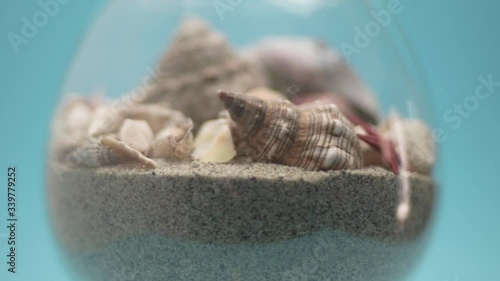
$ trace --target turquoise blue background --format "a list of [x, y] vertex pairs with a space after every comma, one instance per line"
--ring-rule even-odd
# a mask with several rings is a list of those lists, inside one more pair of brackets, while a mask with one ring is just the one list
[[[440, 170], [441, 191], [439, 195], [439, 206], [429, 248], [410, 281], [455, 281], [500, 280], [500, 185], [496, 177], [500, 172], [499, 158], [500, 130], [500, 88], [455, 129], [443, 118], [443, 114], [455, 104], [463, 102], [465, 98], [473, 94], [478, 82], [478, 76], [493, 75], [494, 80], [500, 81], [500, 34], [498, 30], [500, 26], [500, 2], [492, 0], [470, 2], [446, 0], [436, 1], [414, 0], [398, 18], [423, 72], [431, 94], [431, 106], [436, 118], [436, 126], [443, 129], [447, 137], [441, 146], [442, 166]], [[8, 165], [18, 166], [18, 200], [19, 205], [18, 252], [17, 274], [13, 275], [6, 272], [4, 226], [6, 192], [0, 189], [0, 280], [70, 280], [57, 254], [46, 214], [44, 191], [44, 165], [51, 114], [58, 100], [64, 78], [84, 32], [104, 3], [95, 1], [70, 1], [57, 16], [51, 19], [28, 44], [20, 46], [20, 53], [14, 53], [7, 38], [8, 31], [19, 32], [22, 17], [32, 15], [40, 9], [35, 1], [2, 1], [0, 17], [0, 180], [6, 177], [1, 175]]]

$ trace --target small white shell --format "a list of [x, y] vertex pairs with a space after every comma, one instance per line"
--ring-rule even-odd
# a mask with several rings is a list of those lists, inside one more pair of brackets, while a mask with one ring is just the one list
[[236, 156], [236, 149], [234, 145], [228, 119], [218, 119], [205, 122], [200, 128], [195, 140], [195, 150], [192, 155], [194, 159], [198, 159], [203, 162], [221, 163], [228, 162]]
[[140, 120], [126, 119], [120, 129], [119, 134], [119, 139], [130, 147], [139, 151], [146, 156], [153, 142], [154, 136], [153, 132], [146, 121]]
[[191, 121], [188, 126], [187, 124], [183, 127], [168, 127], [158, 133], [154, 141], [153, 147], [150, 153], [151, 157], [156, 158], [163, 158], [173, 160], [182, 160], [189, 159], [194, 149], [193, 136], [192, 131], [193, 127], [193, 123]]

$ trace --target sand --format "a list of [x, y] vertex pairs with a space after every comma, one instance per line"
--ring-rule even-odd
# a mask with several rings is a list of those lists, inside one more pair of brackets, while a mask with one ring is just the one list
[[71, 257], [70, 263], [86, 273], [88, 280], [254, 280], [384, 280], [391, 279], [408, 271], [425, 243], [425, 230], [430, 218], [434, 201], [435, 188], [431, 177], [412, 175], [412, 211], [406, 224], [398, 223], [395, 216], [399, 198], [399, 179], [389, 171], [378, 168], [351, 171], [309, 172], [297, 168], [270, 164], [208, 164], [196, 162], [172, 163], [160, 162], [160, 169], [150, 170], [124, 165], [96, 169], [72, 168], [52, 162], [48, 177], [49, 199], [54, 227], [65, 252]]

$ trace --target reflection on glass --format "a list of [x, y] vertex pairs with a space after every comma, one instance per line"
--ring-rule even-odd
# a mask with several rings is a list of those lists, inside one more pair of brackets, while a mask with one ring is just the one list
[[432, 177], [435, 149], [420, 84], [399, 38], [388, 23], [400, 9], [390, 1], [378, 11], [362, 1], [216, 1], [207, 4], [202, 1], [155, 1], [112, 1], [97, 19], [86, 36], [68, 74], [60, 107], [54, 115], [48, 174], [48, 192], [54, 229], [75, 276], [90, 280], [401, 280], [418, 259], [426, 241], [426, 230], [434, 204], [435, 184]]

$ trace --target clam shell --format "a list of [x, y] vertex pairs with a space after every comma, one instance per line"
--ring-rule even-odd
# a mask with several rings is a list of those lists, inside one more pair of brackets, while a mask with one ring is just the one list
[[119, 134], [119, 139], [135, 150], [137, 150], [143, 154], [147, 154], [153, 142], [154, 136], [153, 132], [147, 122], [142, 120], [126, 119], [120, 129]]
[[361, 167], [362, 161], [359, 141], [350, 122], [343, 116], [334, 104], [324, 105], [315, 104], [305, 108], [298, 108], [288, 101], [282, 100], [267, 101], [254, 97], [225, 92], [220, 92], [219, 96], [232, 119], [238, 126], [238, 134], [253, 150], [250, 156], [256, 161], [269, 162], [301, 167], [307, 170], [324, 170], [355, 169]]
[[263, 76], [253, 69], [234, 52], [222, 34], [214, 30], [206, 23], [194, 18], [185, 20], [179, 28], [170, 47], [161, 61], [157, 72], [153, 78], [152, 85], [139, 101], [143, 103], [154, 103], [160, 101], [165, 101], [171, 104], [173, 108], [181, 111], [193, 120], [196, 127], [205, 121], [216, 118], [218, 113], [222, 108], [214, 96], [217, 90], [224, 88], [228, 88], [243, 92], [258, 86], [264, 85]]

